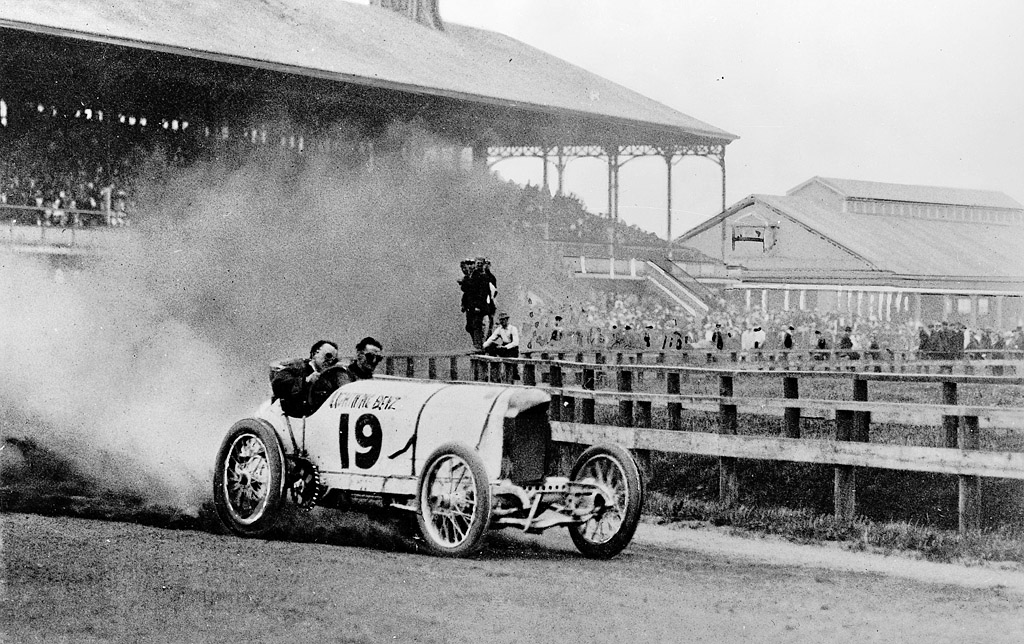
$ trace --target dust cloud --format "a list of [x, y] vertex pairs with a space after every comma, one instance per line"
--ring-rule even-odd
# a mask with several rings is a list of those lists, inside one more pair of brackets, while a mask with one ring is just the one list
[[278, 358], [304, 356], [315, 339], [336, 340], [345, 355], [362, 336], [375, 335], [390, 354], [470, 350], [459, 305], [459, 259], [479, 255], [490, 257], [499, 282], [499, 306], [515, 308], [516, 294], [559, 271], [560, 257], [547, 257], [509, 221], [518, 198], [516, 190], [487, 175], [456, 168], [450, 163], [410, 162], [400, 153], [376, 156], [372, 172], [363, 164], [348, 164], [335, 155], [274, 151], [228, 160], [214, 152], [184, 166], [164, 163], [158, 155], [138, 167], [138, 213], [118, 244], [55, 281], [52, 264], [22, 255], [0, 254], [0, 425], [4, 438], [24, 437], [69, 458], [102, 488], [133, 493], [192, 513], [207, 496], [217, 445], [232, 422], [246, 415], [268, 394], [267, 365]]

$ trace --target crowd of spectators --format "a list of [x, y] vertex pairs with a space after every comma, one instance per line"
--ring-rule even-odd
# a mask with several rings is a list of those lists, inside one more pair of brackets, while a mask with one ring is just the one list
[[949, 359], [1000, 357], [1011, 351], [1024, 351], [1024, 330], [1002, 331], [940, 323], [924, 326], [911, 322], [895, 322], [864, 316], [854, 318], [832, 311], [762, 310], [756, 306], [747, 311], [722, 299], [703, 316], [693, 316], [680, 307], [667, 306], [656, 297], [592, 291], [587, 297], [553, 307], [536, 300], [528, 300], [522, 340], [525, 351], [570, 351], [677, 352], [697, 349], [736, 354], [739, 360], [753, 359], [759, 351], [792, 350], [823, 358], [833, 354], [840, 359], [866, 358], [883, 360], [896, 358]]
[[[519, 225], [524, 229], [546, 239], [565, 242], [607, 244], [611, 241], [608, 218], [589, 213], [577, 195], [551, 195], [545, 187], [529, 185], [520, 188], [520, 196], [516, 211], [519, 215]], [[644, 231], [635, 225], [627, 225], [620, 221], [615, 227], [617, 244], [621, 246], [664, 246], [665, 242], [655, 234]]]
[[16, 206], [0, 209], [2, 219], [16, 223], [49, 226], [127, 225], [130, 207], [128, 179], [131, 175], [131, 155], [118, 155], [115, 162], [108, 163], [97, 155], [103, 148], [87, 128], [47, 128], [24, 135], [15, 142], [8, 142], [0, 151], [0, 206]]

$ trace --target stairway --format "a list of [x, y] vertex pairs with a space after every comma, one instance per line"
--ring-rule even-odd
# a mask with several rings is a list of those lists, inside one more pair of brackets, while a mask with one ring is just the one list
[[646, 259], [644, 274], [648, 281], [670, 300], [683, 308], [696, 317], [703, 317], [714, 303], [715, 293], [667, 259]]

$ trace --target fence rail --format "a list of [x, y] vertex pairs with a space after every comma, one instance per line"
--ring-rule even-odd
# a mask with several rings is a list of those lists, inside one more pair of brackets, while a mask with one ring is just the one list
[[[736, 503], [741, 492], [736, 459], [787, 461], [831, 465], [834, 469], [834, 513], [839, 520], [852, 521], [856, 514], [856, 467], [948, 474], [958, 476], [960, 530], [966, 532], [981, 529], [981, 476], [1024, 480], [1024, 451], [981, 450], [983, 431], [1024, 440], [1024, 376], [956, 373], [964, 366], [948, 365], [943, 373], [904, 373], [874, 370], [757, 370], [713, 365], [699, 367], [616, 360], [616, 364], [552, 359], [501, 359], [482, 356], [407, 356], [387, 358], [386, 373], [395, 374], [397, 365], [405, 376], [512, 383], [543, 387], [553, 396], [550, 411], [554, 441], [587, 445], [611, 440], [635, 451], [642, 461], [652, 451], [710, 456], [719, 458], [719, 497], [724, 504]], [[935, 429], [931, 444], [900, 444], [872, 442], [872, 432], [881, 422]], [[966, 404], [959, 399], [963, 387], [978, 389], [1008, 388], [1014, 392], [1008, 404]], [[925, 392], [914, 390], [914, 401], [869, 400], [869, 386], [878, 388], [911, 384]], [[740, 431], [740, 414], [776, 419], [776, 435], [747, 435]], [[847, 399], [800, 397], [801, 389], [824, 382], [847, 389]], [[800, 422], [806, 417], [832, 424], [826, 438], [804, 438]], [[761, 380], [760, 387], [774, 387], [781, 395], [736, 395], [736, 381]], [[715, 431], [689, 431], [693, 411], [716, 417]], [[717, 393], [683, 392], [684, 383], [717, 384]], [[1024, 374], [1024, 362], [1006, 360], [1004, 372]], [[599, 405], [607, 416], [611, 406], [612, 424], [595, 422]], [[939, 402], [922, 401], [931, 390]], [[662, 427], [654, 427], [654, 410]], [[426, 359], [427, 372], [417, 368]]]

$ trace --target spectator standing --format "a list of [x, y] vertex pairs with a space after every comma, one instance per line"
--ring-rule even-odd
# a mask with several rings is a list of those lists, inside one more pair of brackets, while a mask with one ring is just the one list
[[491, 283], [483, 272], [485, 259], [481, 257], [474, 260], [467, 260], [462, 263], [463, 278], [458, 281], [462, 291], [462, 309], [466, 316], [466, 330], [470, 335], [474, 350], [479, 351], [483, 350], [483, 340], [484, 336], [483, 323], [488, 314], [492, 300], [491, 295]]
[[490, 334], [493, 330], [494, 318], [496, 310], [497, 281], [490, 268], [490, 261], [485, 258], [479, 257], [476, 260], [479, 266], [481, 261], [483, 262], [481, 268], [484, 277], [487, 283], [487, 307], [486, 311], [487, 323], [487, 327], [486, 334]]
[[848, 326], [844, 328], [844, 333], [839, 340], [837, 348], [840, 349], [836, 356], [849, 358], [855, 360], [859, 359], [859, 353], [851, 350], [855, 347], [851, 335], [852, 331], [852, 327]]
[[827, 339], [820, 330], [814, 330], [815, 344], [815, 348], [816, 350], [813, 355], [814, 359], [820, 361], [827, 360], [830, 347]]
[[794, 345], [794, 338], [793, 336], [795, 329], [791, 324], [784, 331], [782, 335], [782, 345], [783, 349], [787, 350], [791, 350]]
[[719, 323], [715, 325], [715, 329], [711, 336], [711, 342], [715, 349], [720, 351], [724, 349], [725, 343], [725, 337], [722, 329], [722, 325]]

